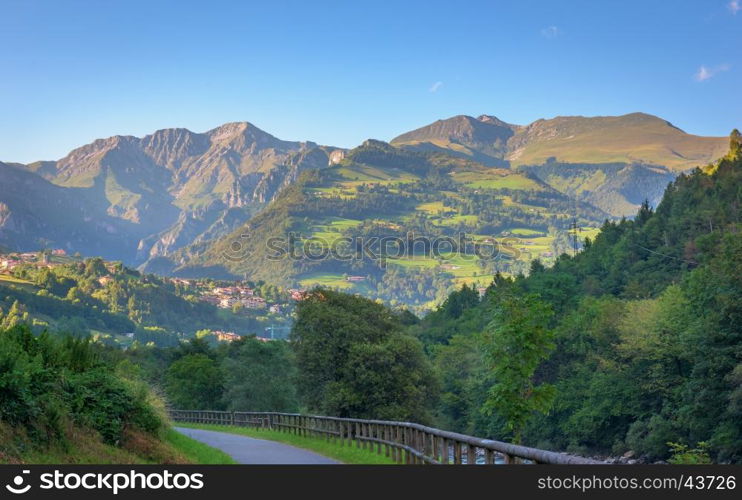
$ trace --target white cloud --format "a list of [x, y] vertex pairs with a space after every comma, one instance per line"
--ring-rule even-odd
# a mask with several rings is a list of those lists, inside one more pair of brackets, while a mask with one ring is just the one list
[[698, 81], [704, 81], [712, 77], [711, 71], [706, 68], [706, 67], [702, 65], [696, 73], [694, 78]]
[[726, 64], [722, 64], [711, 68], [704, 65], [701, 65], [697, 72], [695, 73], [694, 78], [697, 81], [702, 82], [710, 79], [719, 73], [726, 71], [730, 69], [730, 65]]
[[430, 87], [429, 92], [434, 93], [435, 93], [443, 86], [443, 82], [441, 81], [437, 81]]
[[729, 1], [728, 6], [729, 9], [733, 15], [736, 15], [738, 11], [742, 10], [742, 5], [740, 5], [740, 0], [733, 0]]
[[541, 34], [544, 38], [551, 39], [555, 38], [562, 34], [558, 27], [554, 26], [550, 26], [541, 30]]

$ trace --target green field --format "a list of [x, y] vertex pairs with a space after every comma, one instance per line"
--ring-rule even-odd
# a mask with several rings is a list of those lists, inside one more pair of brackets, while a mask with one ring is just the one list
[[346, 280], [342, 274], [338, 273], [312, 273], [299, 278], [299, 283], [302, 288], [311, 288], [318, 286], [343, 290], [348, 290], [354, 287], [354, 283]]
[[525, 237], [543, 236], [545, 232], [526, 228], [515, 228], [508, 231], [513, 235]]
[[586, 238], [590, 238], [593, 242], [597, 236], [600, 232], [600, 228], [582, 227], [578, 229], [578, 234], [577, 232], [578, 237], [582, 242]]
[[32, 283], [26, 280], [20, 279], [13, 276], [4, 274], [0, 274], [0, 285], [11, 286], [23, 289], [30, 292], [34, 293], [37, 291], [37, 287]]
[[476, 226], [479, 220], [477, 215], [454, 215], [454, 216], [442, 218], [434, 223], [438, 225], [445, 226], [456, 226], [462, 224], [469, 226]]
[[454, 213], [457, 211], [450, 207], [445, 206], [443, 202], [439, 201], [434, 202], [430, 202], [419, 204], [415, 210], [427, 213], [433, 215], [442, 215], [448, 213]]
[[453, 172], [451, 175], [456, 182], [461, 183], [468, 187], [476, 189], [501, 189], [524, 190], [541, 190], [542, 186], [537, 182], [523, 175], [506, 171], [504, 173], [501, 171], [493, 170], [491, 171], [469, 171]]
[[18, 278], [14, 276], [4, 274], [0, 274], [0, 284], [5, 284], [32, 285], [29, 281]]
[[351, 219], [336, 217], [331, 217], [322, 221], [322, 224], [316, 224], [311, 227], [311, 237], [320, 239], [324, 243], [331, 245], [337, 240], [341, 238], [342, 234], [341, 233], [362, 223], [362, 221]]
[[438, 267], [438, 262], [433, 258], [422, 256], [415, 256], [408, 258], [389, 258], [387, 261], [388, 264], [395, 265], [410, 269], [422, 268], [431, 269]]
[[384, 184], [400, 182], [413, 182], [420, 179], [419, 177], [407, 171], [392, 167], [379, 168], [368, 165], [354, 164], [355, 165], [336, 168], [334, 172], [338, 177], [345, 180], [366, 183], [379, 183]]

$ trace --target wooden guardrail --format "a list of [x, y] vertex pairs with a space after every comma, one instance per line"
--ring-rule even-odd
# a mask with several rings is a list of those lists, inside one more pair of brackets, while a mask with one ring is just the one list
[[273, 412], [237, 412], [194, 410], [169, 410], [170, 418], [175, 422], [214, 424], [277, 430], [303, 436], [322, 437], [341, 446], [354, 446], [383, 454], [398, 463], [415, 464], [495, 464], [524, 463], [547, 464], [597, 464], [604, 463], [591, 459], [450, 432], [413, 423], [318, 416]]

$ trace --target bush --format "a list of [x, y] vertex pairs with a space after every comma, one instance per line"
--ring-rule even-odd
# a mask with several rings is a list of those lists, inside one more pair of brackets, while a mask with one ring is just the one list
[[652, 460], [667, 458], [668, 452], [668, 443], [677, 436], [670, 422], [658, 415], [656, 415], [647, 420], [641, 420], [636, 422], [631, 425], [627, 433], [626, 440], [626, 444], [639, 455], [643, 455]]
[[707, 442], [699, 442], [696, 448], [690, 448], [689, 446], [679, 443], [668, 442], [667, 445], [672, 449], [672, 456], [669, 460], [669, 463], [673, 464], [696, 465], [712, 463], [708, 449], [709, 447]]
[[118, 376], [100, 360], [99, 347], [85, 339], [52, 337], [47, 332], [35, 337], [27, 326], [19, 326], [0, 332], [0, 420], [13, 426], [25, 428], [30, 438], [39, 443], [48, 443], [54, 439], [63, 440], [67, 423], [95, 430], [108, 444], [116, 444], [120, 442], [126, 429], [131, 428], [154, 434], [164, 427], [165, 419], [153, 403], [151, 394], [144, 385]]

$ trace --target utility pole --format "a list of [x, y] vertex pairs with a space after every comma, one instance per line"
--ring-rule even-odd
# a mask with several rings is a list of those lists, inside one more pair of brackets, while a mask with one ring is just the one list
[[576, 217], [575, 217], [570, 225], [570, 231], [572, 238], [573, 253], [573, 257], [576, 256], [578, 248], [577, 233], [578, 230], [577, 225]]

